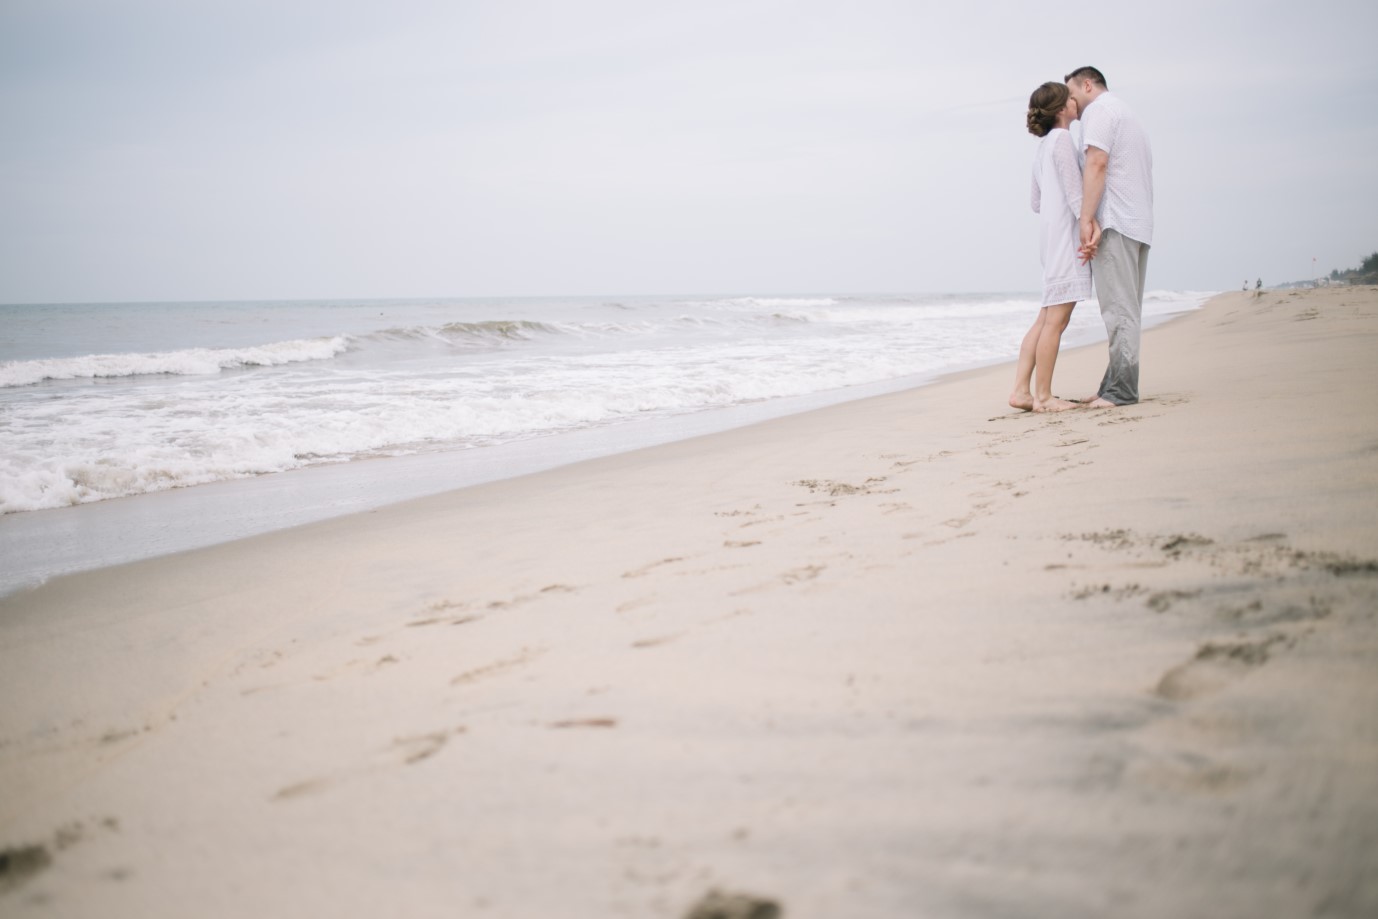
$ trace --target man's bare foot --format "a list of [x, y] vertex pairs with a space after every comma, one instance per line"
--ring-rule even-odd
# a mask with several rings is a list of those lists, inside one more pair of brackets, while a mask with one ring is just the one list
[[1013, 408], [1019, 409], [1023, 411], [1032, 411], [1034, 408], [1034, 400], [1032, 394], [1028, 392], [1017, 392], [1012, 393], [1009, 399], [1009, 405]]
[[1100, 397], [1097, 397], [1084, 403], [1083, 406], [1089, 408], [1106, 408], [1117, 407], [1117, 404]]
[[1047, 413], [1064, 411], [1081, 407], [1078, 403], [1054, 397], [1047, 400], [1041, 401], [1036, 401], [1032, 410], [1036, 413]]

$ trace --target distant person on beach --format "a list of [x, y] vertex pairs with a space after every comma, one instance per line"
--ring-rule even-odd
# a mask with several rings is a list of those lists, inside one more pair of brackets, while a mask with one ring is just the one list
[[[1038, 412], [1055, 412], [1077, 407], [1075, 403], [1052, 396], [1052, 378], [1062, 336], [1077, 302], [1091, 296], [1091, 268], [1079, 252], [1078, 219], [1082, 206], [1083, 184], [1080, 159], [1068, 127], [1078, 116], [1077, 106], [1065, 84], [1050, 81], [1040, 86], [1031, 96], [1026, 118], [1027, 131], [1041, 139], [1035, 154], [1032, 178], [1032, 209], [1040, 215], [1040, 251], [1043, 274], [1043, 305], [1021, 344], [1014, 388], [1009, 400], [1011, 407]], [[1036, 369], [1036, 386], [1030, 390]]]
[[1152, 155], [1148, 137], [1137, 118], [1124, 102], [1108, 91], [1104, 75], [1094, 67], [1081, 67], [1066, 76], [1066, 85], [1080, 112], [1085, 158], [1079, 236], [1082, 257], [1090, 259], [1096, 277], [1096, 290], [1108, 336], [1109, 364], [1096, 394], [1084, 402], [1094, 408], [1138, 403], [1142, 304], [1146, 271], [1153, 230]]

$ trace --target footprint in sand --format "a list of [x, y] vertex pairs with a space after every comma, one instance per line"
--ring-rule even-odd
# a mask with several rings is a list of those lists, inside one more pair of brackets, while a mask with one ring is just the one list
[[622, 603], [615, 608], [615, 612], [620, 614], [625, 613], [654, 604], [658, 600], [655, 595], [637, 597]]
[[1194, 534], [1180, 534], [1169, 537], [1159, 548], [1173, 558], [1177, 558], [1185, 551], [1210, 546], [1215, 543], [1212, 539]]
[[885, 476], [867, 478], [861, 485], [853, 485], [848, 483], [829, 480], [819, 480], [809, 479], [797, 481], [791, 484], [808, 489], [813, 494], [824, 492], [833, 497], [852, 495], [886, 494], [895, 492], [899, 489], [878, 490], [874, 487], [887, 481]]
[[463, 615], [456, 617], [432, 617], [408, 623], [407, 627], [411, 628], [428, 626], [440, 624], [457, 625], [463, 625], [481, 620], [484, 617], [477, 615]]
[[563, 720], [552, 722], [547, 726], [553, 729], [614, 728], [618, 725], [618, 719], [610, 717], [589, 717]]
[[393, 751], [401, 753], [403, 765], [410, 765], [431, 757], [440, 752], [453, 734], [464, 733], [466, 729], [461, 727], [450, 731], [442, 731], [398, 739], [393, 745]]
[[1155, 756], [1131, 766], [1129, 772], [1137, 781], [1171, 791], [1202, 794], [1218, 794], [1231, 792], [1246, 785], [1262, 771], [1258, 768], [1251, 768], [1219, 761], [1193, 752], [1178, 751], [1163, 755]]
[[323, 778], [318, 778], [295, 783], [284, 787], [273, 795], [272, 800], [278, 801], [289, 800], [316, 793], [325, 789], [333, 784], [331, 780]]
[[[508, 599], [499, 599], [483, 604], [483, 608], [490, 611], [505, 610], [542, 599], [542, 597], [551, 595], [576, 593], [580, 588], [562, 583], [553, 583], [541, 588], [536, 594], [519, 594]], [[478, 602], [442, 600], [427, 607], [427, 613], [439, 613], [451, 610], [466, 610]], [[456, 624], [472, 621], [478, 616], [438, 617], [433, 615], [409, 625], [426, 625], [449, 621]]]
[[669, 643], [681, 637], [683, 633], [675, 633], [647, 638], [634, 641], [630, 644], [632, 648], [641, 649], [655, 647]]
[[685, 561], [684, 557], [670, 557], [649, 564], [637, 569], [623, 573], [621, 577], [626, 579], [642, 577], [659, 568], [669, 565]]
[[1155, 694], [1172, 701], [1184, 701], [1221, 690], [1268, 661], [1273, 649], [1291, 641], [1284, 635], [1272, 635], [1259, 640], [1224, 643], [1207, 643], [1200, 648], [1193, 659], [1166, 672], [1155, 689]]
[[777, 901], [751, 894], [711, 890], [693, 904], [685, 915], [685, 919], [779, 919], [783, 914], [783, 909]]
[[511, 657], [499, 660], [464, 672], [451, 679], [450, 684], [452, 686], [472, 683], [488, 677], [494, 676], [526, 664], [544, 652], [538, 649], [522, 649], [519, 653]]
[[[327, 682], [349, 674], [374, 674], [392, 665], [399, 663], [399, 658], [391, 654], [386, 654], [372, 661], [360, 658], [350, 660], [334, 668], [312, 675], [312, 679], [317, 682]], [[269, 687], [259, 687], [254, 691], [260, 691]]]
[[[0, 897], [20, 887], [52, 866], [56, 857], [66, 850], [86, 840], [93, 831], [106, 832], [117, 832], [121, 829], [119, 820], [108, 816], [93, 827], [81, 821], [64, 825], [55, 832], [49, 842], [5, 847], [0, 847]], [[111, 880], [120, 880], [128, 876], [127, 869], [116, 869], [107, 875]], [[123, 871], [123, 876], [114, 876]]]
[[1180, 590], [1172, 589], [1154, 592], [1146, 599], [1146, 604], [1152, 611], [1161, 613], [1167, 611], [1175, 602], [1193, 599], [1201, 595], [1201, 590], [1197, 589], [1187, 590]]
[[819, 565], [809, 565], [790, 570], [780, 575], [781, 582], [788, 584], [796, 584], [815, 579], [825, 570], [825, 566]]
[[281, 801], [296, 799], [318, 793], [349, 780], [386, 769], [417, 764], [436, 755], [444, 748], [452, 737], [466, 733], [467, 727], [459, 727], [398, 738], [374, 756], [372, 761], [332, 776], [317, 777], [285, 786], [272, 796], [272, 800]]
[[772, 517], [749, 521], [741, 524], [737, 527], [740, 529], [766, 524], [778, 523], [786, 518], [777, 515]]
[[762, 505], [758, 504], [749, 509], [738, 509], [727, 511], [715, 511], [713, 516], [722, 517], [753, 516], [762, 509]]
[[729, 596], [740, 596], [767, 590], [783, 585], [788, 586], [793, 586], [814, 580], [827, 568], [823, 565], [807, 565], [780, 573], [775, 580], [757, 584], [734, 591]]
[[408, 628], [421, 627], [440, 624], [462, 625], [479, 620], [482, 616], [466, 612], [472, 605], [467, 601], [461, 601], [442, 599], [428, 605], [420, 618], [407, 623]]
[[50, 867], [52, 859], [47, 847], [39, 845], [13, 847], [0, 850], [0, 896], [17, 888]]
[[1103, 596], [1112, 598], [1118, 601], [1141, 594], [1146, 590], [1137, 583], [1131, 583], [1116, 587], [1109, 583], [1096, 583], [1074, 588], [1069, 595], [1071, 599], [1084, 600], [1094, 596]]

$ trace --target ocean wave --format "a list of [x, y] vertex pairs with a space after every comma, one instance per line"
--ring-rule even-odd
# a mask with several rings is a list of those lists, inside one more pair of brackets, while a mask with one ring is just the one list
[[829, 297], [798, 298], [739, 297], [714, 300], [697, 301], [692, 305], [733, 309], [782, 310], [816, 308], [834, 306], [840, 302], [836, 299]]
[[664, 331], [666, 325], [652, 322], [634, 322], [630, 323], [602, 322], [571, 323], [548, 321], [503, 319], [457, 322], [436, 326], [421, 326], [385, 329], [362, 336], [357, 341], [364, 346], [373, 343], [439, 342], [452, 347], [471, 348], [493, 348], [557, 338], [573, 338], [582, 339], [651, 334]]
[[439, 343], [450, 347], [488, 349], [566, 338], [588, 341], [598, 339], [641, 339], [678, 336], [687, 330], [733, 335], [741, 330], [760, 329], [813, 321], [802, 312], [777, 310], [772, 312], [681, 313], [677, 315], [615, 321], [564, 322], [525, 320], [493, 320], [458, 322], [432, 327], [423, 326], [386, 329], [360, 336], [356, 342], [360, 347], [426, 342]]
[[440, 327], [440, 334], [448, 338], [466, 340], [473, 339], [484, 342], [505, 341], [528, 341], [543, 335], [567, 334], [572, 330], [568, 325], [531, 320], [487, 320], [474, 322], [453, 322]]
[[128, 377], [144, 375], [212, 375], [228, 369], [270, 366], [331, 359], [348, 350], [351, 341], [346, 335], [327, 338], [279, 342], [255, 347], [224, 349], [188, 349], [163, 353], [97, 354], [78, 357], [6, 362], [0, 365], [0, 388], [27, 386], [48, 380], [63, 380]]

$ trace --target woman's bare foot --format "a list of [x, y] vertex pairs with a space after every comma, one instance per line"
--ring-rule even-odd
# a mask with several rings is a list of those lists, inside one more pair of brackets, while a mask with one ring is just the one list
[[1047, 413], [1064, 411], [1082, 407], [1077, 403], [1054, 397], [1047, 400], [1039, 401], [1035, 401], [1032, 411], [1039, 413]]
[[1034, 399], [1030, 392], [1022, 392], [1014, 391], [1009, 398], [1009, 405], [1013, 408], [1019, 409], [1023, 411], [1032, 411], [1034, 408]]

